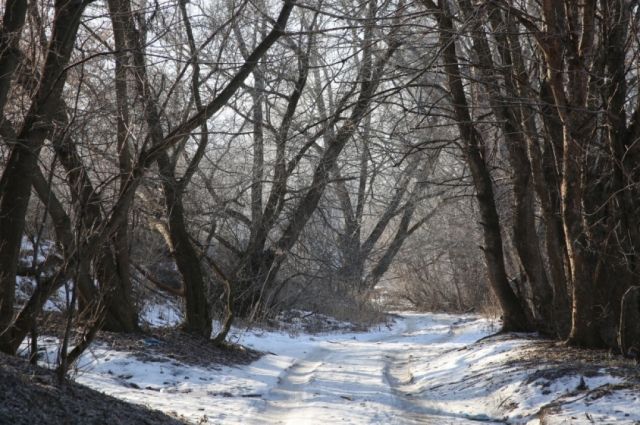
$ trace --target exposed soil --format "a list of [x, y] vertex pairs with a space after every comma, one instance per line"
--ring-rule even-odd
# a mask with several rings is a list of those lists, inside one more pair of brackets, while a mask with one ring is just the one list
[[176, 360], [188, 365], [199, 366], [216, 369], [222, 366], [230, 366], [247, 365], [260, 358], [262, 353], [240, 345], [227, 343], [217, 347], [210, 342], [199, 337], [183, 332], [175, 328], [144, 329], [140, 334], [123, 334], [102, 332], [96, 340], [94, 344], [103, 344], [114, 350], [130, 352], [139, 359], [143, 361], [166, 361], [166, 357]]

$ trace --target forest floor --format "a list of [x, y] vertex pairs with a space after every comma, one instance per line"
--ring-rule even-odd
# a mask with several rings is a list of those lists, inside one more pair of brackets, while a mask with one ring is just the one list
[[[528, 334], [494, 334], [497, 324], [472, 315], [397, 313], [388, 324], [357, 332], [352, 325], [310, 313], [296, 312], [283, 319], [281, 330], [234, 328], [229, 346], [219, 349], [171, 328], [156, 326], [174, 323], [178, 319], [165, 313], [146, 316], [153, 326], [140, 335], [104, 334], [88, 351], [74, 371], [74, 383], [61, 390], [48, 370], [30, 367], [17, 358], [0, 357], [0, 424], [27, 423], [174, 423], [335, 424], [469, 424], [473, 423], [556, 424], [588, 424], [597, 423], [640, 424], [640, 365], [605, 351], [575, 349]], [[57, 337], [42, 337], [42, 366], [56, 358]]]

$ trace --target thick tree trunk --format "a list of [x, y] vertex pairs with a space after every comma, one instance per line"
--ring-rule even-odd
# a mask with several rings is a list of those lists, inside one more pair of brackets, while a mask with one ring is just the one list
[[[104, 330], [115, 332], [135, 332], [138, 328], [138, 321], [131, 297], [131, 287], [128, 258], [127, 225], [126, 219], [111, 239], [106, 241], [100, 248], [94, 265], [99, 284], [109, 289], [112, 302], [107, 305], [108, 312], [104, 324]], [[98, 227], [104, 220], [100, 206], [102, 201], [91, 183], [86, 169], [77, 151], [75, 142], [72, 138], [64, 137], [55, 137], [53, 143], [61, 163], [67, 172], [67, 178], [72, 189], [72, 199], [80, 212], [82, 221], [85, 229], [93, 229]], [[100, 291], [95, 286], [92, 278], [87, 278], [86, 282], [79, 286], [82, 304], [87, 306], [100, 304]], [[62, 110], [56, 115], [59, 122], [67, 122], [66, 111]], [[83, 311], [83, 315], [94, 315], [92, 311]]]
[[5, 4], [2, 25], [0, 28], [0, 120], [4, 120], [4, 115], [2, 112], [6, 104], [11, 84], [18, 61], [21, 54], [19, 45], [21, 32], [24, 25], [28, 6], [28, 0], [8, 0]]
[[450, 92], [461, 138], [465, 146], [464, 155], [475, 185], [483, 231], [485, 245], [483, 249], [487, 265], [490, 285], [499, 302], [503, 315], [502, 331], [530, 331], [532, 328], [516, 295], [510, 286], [505, 270], [503, 248], [500, 223], [493, 192], [493, 183], [485, 160], [484, 143], [480, 135], [473, 125], [458, 65], [455, 38], [456, 31], [444, 0], [440, 0], [437, 6], [427, 0], [422, 0], [427, 7], [437, 13], [436, 17], [439, 28], [442, 51], [442, 58], [447, 76], [448, 87]]
[[50, 42], [37, 92], [27, 114], [0, 180], [0, 187], [4, 188], [0, 202], [0, 331], [0, 348], [4, 349], [7, 345], [3, 338], [11, 334], [5, 331], [12, 323], [14, 311], [13, 307], [17, 266], [22, 237], [25, 225], [25, 218], [31, 191], [31, 178], [37, 165], [37, 159], [46, 135], [50, 132], [50, 124], [52, 116], [57, 110], [67, 74], [65, 70], [73, 49], [81, 16], [87, 3], [61, 0], [57, 2]]
[[[610, 319], [619, 319], [621, 326], [626, 314], [624, 297], [629, 286], [637, 285], [640, 268], [640, 222], [638, 218], [638, 208], [640, 204], [640, 193], [634, 188], [638, 187], [637, 170], [639, 148], [637, 135], [633, 135], [633, 118], [630, 126], [627, 114], [629, 91], [626, 78], [630, 15], [631, 3], [625, 0], [609, 0], [599, 3], [606, 23], [603, 38], [603, 52], [605, 64], [605, 83], [602, 87], [602, 98], [607, 100], [608, 106], [605, 118], [610, 158], [607, 164], [607, 170], [612, 178], [605, 187], [603, 203], [608, 203], [608, 216], [607, 237], [611, 234], [610, 252], [617, 261], [605, 260], [609, 270], [608, 279], [600, 285], [603, 302], [612, 306], [611, 313], [604, 330], [605, 336], [609, 336], [606, 328], [613, 329], [618, 325]], [[640, 109], [636, 104], [636, 120]], [[626, 354], [625, 348], [619, 344], [622, 351]], [[607, 338], [606, 342], [610, 345], [614, 345]]]
[[566, 130], [564, 150], [564, 171], [562, 191], [563, 223], [568, 249], [573, 286], [572, 315], [572, 327], [567, 342], [571, 345], [590, 347], [602, 347], [603, 343], [597, 322], [598, 312], [596, 308], [596, 283], [594, 277], [594, 257], [587, 252], [590, 248], [582, 215], [583, 176], [582, 171], [582, 144], [572, 138]]
[[37, 166], [37, 154], [39, 150], [34, 151], [21, 145], [15, 145], [3, 174], [3, 179], [6, 183], [2, 198], [0, 202], [0, 348], [3, 352], [12, 354], [11, 339], [12, 331], [10, 327], [13, 321], [14, 311], [16, 275], [21, 244], [25, 223], [25, 217], [31, 190], [31, 176]]
[[[512, 72], [505, 72], [506, 99], [499, 89], [500, 85], [496, 76], [497, 72], [484, 28], [481, 23], [481, 11], [472, 7], [468, 0], [458, 0], [468, 20], [474, 16], [471, 20], [470, 31], [473, 37], [473, 48], [477, 55], [485, 89], [494, 115], [501, 128], [508, 150], [513, 176], [514, 212], [513, 223], [514, 242], [527, 279], [532, 288], [533, 308], [537, 329], [547, 333], [552, 333], [554, 326], [552, 306], [553, 292], [547, 277], [536, 229], [535, 204], [531, 166], [526, 149], [525, 132], [522, 126], [523, 120], [518, 105], [512, 105], [512, 100], [508, 97], [516, 98], [516, 79]], [[498, 53], [502, 60], [502, 67], [508, 70], [514, 70], [514, 65], [508, 47], [509, 43], [505, 33], [507, 25], [499, 9], [489, 12], [489, 18], [495, 31]]]
[[553, 305], [556, 328], [561, 338], [568, 338], [571, 326], [571, 304], [568, 285], [571, 280], [569, 262], [562, 222], [560, 195], [560, 182], [562, 178], [562, 141], [563, 135], [562, 124], [554, 106], [554, 99], [547, 81], [543, 81], [540, 90], [540, 97], [543, 103], [541, 110], [546, 136], [545, 151], [532, 139], [529, 148], [530, 156], [532, 160], [534, 181], [543, 213], [543, 218], [545, 225], [545, 241], [554, 293]]
[[[597, 322], [599, 313], [595, 304], [597, 297], [597, 259], [594, 254], [597, 243], [591, 239], [584, 202], [588, 146], [590, 138], [594, 137], [596, 125], [593, 109], [590, 80], [595, 58], [596, 0], [586, 0], [579, 11], [565, 8], [563, 4], [549, 0], [543, 0], [541, 10], [545, 25], [544, 32], [536, 34], [540, 46], [543, 52], [547, 76], [557, 114], [563, 125], [561, 202], [563, 226], [567, 249], [573, 294], [572, 303], [572, 325], [567, 344], [588, 347], [602, 347], [603, 343]], [[565, 57], [564, 50], [567, 45], [572, 49]]]
[[[202, 272], [199, 256], [191, 244], [185, 219], [182, 198], [184, 189], [203, 154], [207, 144], [206, 135], [202, 139], [195, 157], [189, 166], [184, 178], [179, 182], [175, 175], [175, 164], [165, 150], [161, 151], [157, 160], [160, 173], [163, 178], [163, 189], [168, 222], [171, 251], [182, 279], [185, 302], [185, 319], [183, 325], [185, 331], [201, 336], [206, 339], [210, 338], [212, 330], [212, 318], [208, 298], [207, 283]], [[154, 146], [161, 144], [164, 136], [158, 108], [154, 96], [149, 89], [144, 48], [135, 27], [129, 0], [110, 0], [109, 4], [114, 30], [118, 32], [119, 43], [133, 49], [133, 62], [135, 66], [135, 83], [138, 96], [145, 102], [145, 117]], [[189, 43], [193, 55], [191, 59], [194, 69], [192, 88], [196, 103], [198, 114], [204, 110], [199, 95], [197, 58], [189, 21], [186, 15], [185, 2], [180, 2], [184, 22], [188, 31]], [[124, 149], [126, 145], [121, 141]], [[206, 125], [203, 132], [206, 134]]]
[[191, 243], [184, 215], [184, 207], [182, 201], [182, 193], [175, 178], [174, 170], [166, 153], [159, 158], [158, 163], [160, 173], [163, 178], [163, 189], [167, 213], [169, 220], [169, 232], [173, 249], [172, 254], [176, 262], [182, 280], [185, 297], [185, 320], [183, 324], [183, 330], [201, 336], [206, 339], [211, 338], [212, 328], [212, 319], [211, 310], [208, 300], [208, 285], [202, 272], [199, 255]]
[[[116, 50], [114, 54], [115, 58], [115, 79], [117, 110], [117, 142], [120, 173], [120, 190], [124, 190], [128, 181], [131, 177], [133, 162], [128, 142], [129, 136], [129, 112], [127, 90], [127, 72], [128, 56], [126, 52], [126, 38], [124, 34], [124, 26], [122, 17], [113, 17], [113, 13], [118, 14], [126, 13], [126, 9], [116, 11], [111, 8], [112, 20], [114, 27], [114, 37]], [[130, 272], [129, 231], [127, 218], [114, 234], [113, 243], [117, 275], [119, 279], [118, 292], [112, 301], [119, 303], [122, 299], [126, 311], [122, 312], [125, 317], [129, 316], [133, 313], [132, 298], [132, 288]], [[137, 317], [135, 321], [137, 326]]]

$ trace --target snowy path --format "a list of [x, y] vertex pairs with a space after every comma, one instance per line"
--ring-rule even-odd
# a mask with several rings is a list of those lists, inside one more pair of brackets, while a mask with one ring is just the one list
[[456, 340], [460, 333], [451, 330], [455, 320], [445, 320], [433, 329], [429, 344], [417, 344], [413, 340], [424, 331], [424, 317], [406, 315], [403, 327], [395, 328], [391, 334], [363, 338], [340, 341], [325, 341], [308, 353], [305, 358], [296, 360], [279, 378], [277, 386], [273, 388], [260, 400], [256, 400], [256, 408], [249, 423], [316, 424], [351, 423], [388, 424], [462, 424], [479, 422], [467, 419], [463, 415], [443, 412], [428, 402], [428, 395], [422, 394], [416, 398], [412, 393], [414, 359], [419, 358], [422, 363], [429, 357], [434, 357], [452, 349], [452, 345], [465, 346]]
[[[191, 424], [314, 424], [329, 425], [347, 423], [355, 425], [376, 424], [395, 425], [431, 424], [435, 425], [493, 423], [540, 425], [541, 408], [552, 406], [544, 411], [544, 423], [550, 425], [588, 425], [593, 423], [640, 424], [640, 398], [637, 394], [638, 385], [614, 387], [625, 382], [610, 366], [595, 373], [542, 374], [522, 366], [516, 361], [533, 341], [506, 335], [476, 343], [495, 329], [488, 320], [466, 315], [401, 313], [393, 326], [383, 326], [365, 333], [335, 333], [318, 335], [234, 329], [232, 341], [268, 353], [250, 365], [241, 367], [199, 366], [188, 365], [176, 359], [153, 355], [153, 347], [142, 357], [136, 352], [112, 350], [108, 345], [95, 345], [83, 357], [78, 369], [77, 381], [115, 397], [175, 414]], [[47, 356], [54, 359], [57, 345], [49, 344]], [[586, 385], [589, 392], [575, 390]]]

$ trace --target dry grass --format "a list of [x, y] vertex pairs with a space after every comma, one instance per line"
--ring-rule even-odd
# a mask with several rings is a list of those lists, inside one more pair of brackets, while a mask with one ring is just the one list
[[624, 378], [629, 382], [640, 383], [640, 365], [634, 360], [628, 359], [609, 350], [586, 349], [568, 346], [562, 342], [543, 340], [520, 348], [516, 358], [509, 363], [519, 366], [537, 370], [529, 376], [528, 382], [532, 382], [541, 378], [552, 380], [568, 375], [579, 375], [589, 377], [607, 374]]

